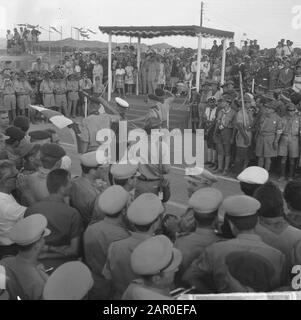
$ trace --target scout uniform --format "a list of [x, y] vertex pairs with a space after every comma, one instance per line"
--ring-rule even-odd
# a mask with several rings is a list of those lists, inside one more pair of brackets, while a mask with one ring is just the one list
[[[195, 281], [200, 278], [200, 288], [202, 288], [202, 280], [208, 277], [212, 277], [212, 290], [223, 293], [237, 292], [237, 283], [239, 280], [233, 274], [234, 262], [232, 266], [231, 260], [238, 257], [243, 254], [250, 260], [256, 260], [260, 268], [253, 270], [256, 274], [251, 281], [256, 281], [257, 278], [264, 277], [261, 273], [268, 269], [264, 275], [268, 278], [268, 291], [274, 290], [285, 284], [286, 280], [286, 260], [284, 255], [278, 250], [264, 243], [258, 235], [251, 233], [240, 232], [235, 239], [217, 242], [208, 247], [203, 251], [198, 259], [194, 261], [189, 269], [184, 276], [185, 280], [192, 284], [199, 285]], [[260, 203], [255, 199], [248, 196], [240, 195], [227, 197], [223, 202], [222, 205], [229, 216], [235, 218], [241, 218], [254, 216], [260, 207]], [[246, 289], [240, 288], [238, 292], [243, 291], [253, 291], [255, 288]], [[236, 270], [239, 270], [239, 266], [236, 266]]]
[[294, 176], [295, 168], [295, 159], [299, 157], [299, 148], [300, 138], [299, 138], [301, 131], [301, 123], [300, 116], [296, 112], [296, 108], [294, 104], [288, 103], [286, 115], [282, 119], [282, 133], [279, 140], [278, 152], [278, 156], [282, 157], [281, 160], [281, 174], [280, 181], [285, 180], [285, 176], [287, 157], [289, 157], [290, 164], [289, 171], [289, 176], [291, 180]]
[[[158, 235], [148, 239], [139, 244], [134, 250], [131, 255], [131, 266], [134, 273], [139, 276], [149, 276], [167, 273], [176, 272], [182, 260], [182, 255], [180, 251], [174, 248], [172, 242], [166, 237], [162, 235]], [[131, 283], [122, 296], [122, 300], [152, 300], [156, 299], [165, 300], [171, 300], [171, 298], [168, 291], [148, 286], [141, 278]]]
[[68, 106], [66, 94], [67, 90], [67, 86], [66, 81], [63, 77], [64, 76], [59, 75], [57, 79], [55, 79], [54, 83], [54, 87], [53, 91], [54, 91], [55, 104], [58, 108], [59, 111], [64, 113], [65, 117], [66, 116], [68, 115], [67, 110], [67, 104]]
[[[70, 202], [71, 206], [77, 209], [80, 213], [83, 220], [85, 227], [90, 223], [93, 214], [94, 206], [96, 205], [95, 201], [98, 195], [106, 189], [108, 185], [107, 181], [101, 181], [103, 185], [97, 185], [97, 181], [93, 181], [93, 182], [84, 176], [81, 177], [77, 177], [72, 180], [72, 185], [70, 193]], [[85, 154], [81, 155], [80, 160], [81, 164], [86, 167], [91, 168], [98, 169], [96, 168], [102, 165], [105, 166], [107, 163], [98, 161], [96, 156], [96, 152], [90, 152]], [[103, 167], [104, 173], [107, 168]]]
[[[136, 277], [131, 268], [131, 254], [136, 247], [145, 240], [152, 236], [147, 232], [140, 232], [131, 232], [131, 236], [125, 239], [118, 241], [112, 243], [109, 248], [106, 264], [103, 271], [105, 277], [112, 280], [115, 288], [115, 293], [114, 298], [119, 300], [131, 281], [135, 279]], [[127, 217], [130, 223], [139, 226], [149, 226], [155, 222], [164, 211], [164, 208], [160, 200], [156, 195], [146, 193], [141, 195], [131, 203], [127, 211]]]
[[30, 98], [30, 94], [32, 91], [32, 89], [30, 85], [23, 75], [20, 75], [19, 80], [15, 82], [15, 90], [17, 98], [17, 106], [19, 110], [23, 110], [27, 109], [30, 103], [31, 103]]
[[[175, 243], [175, 247], [181, 251], [183, 258], [180, 269], [182, 273], [191, 265], [192, 261], [196, 259], [205, 248], [213, 243], [217, 242], [219, 238], [216, 234], [213, 227], [212, 228], [208, 227], [197, 227], [195, 231], [187, 235], [180, 236]], [[219, 190], [212, 188], [202, 188], [193, 193], [188, 202], [189, 207], [193, 209], [194, 215], [197, 215], [201, 217], [211, 216], [219, 207], [223, 199], [223, 195]]]
[[[218, 163], [218, 167], [216, 172], [222, 172], [223, 168], [224, 156], [225, 158], [225, 164], [223, 174], [226, 175], [229, 169], [231, 157], [231, 142], [233, 131], [234, 122], [236, 113], [232, 108], [228, 109], [227, 112], [224, 108], [219, 111], [217, 117], [216, 121], [216, 125], [214, 135], [214, 141], [217, 145]], [[225, 94], [222, 96], [222, 100], [223, 100], [230, 104], [232, 101], [231, 97]]]
[[10, 77], [4, 79], [4, 83], [2, 91], [3, 95], [3, 102], [4, 110], [10, 111], [14, 116], [11, 118], [15, 118], [16, 110], [16, 102], [15, 87], [13, 83], [10, 79]]
[[94, 286], [91, 292], [91, 298], [105, 299], [110, 297], [112, 293], [112, 290], [110, 282], [104, 278], [102, 272], [106, 262], [109, 247], [112, 242], [127, 238], [131, 235], [124, 227], [119, 217], [121, 212], [126, 206], [130, 195], [120, 186], [111, 186], [102, 193], [98, 200], [98, 204], [102, 212], [106, 215], [104, 220], [89, 225], [84, 234], [84, 254], [86, 263], [92, 271], [94, 282]]
[[[5, 267], [6, 273], [9, 280], [7, 283], [7, 289], [11, 299], [16, 300], [18, 296], [21, 300], [37, 300], [42, 299], [43, 290], [48, 277], [44, 270], [42, 265], [36, 264], [29, 259], [27, 259], [19, 254], [14, 257], [9, 257], [2, 259], [0, 263]], [[27, 246], [38, 242], [42, 237], [46, 237], [50, 234], [50, 230], [47, 229], [47, 219], [43, 216], [39, 214], [36, 214], [18, 221], [11, 230], [9, 234], [10, 239], [19, 246]]]
[[85, 298], [93, 285], [93, 279], [91, 273], [89, 269], [86, 265], [79, 261], [71, 261], [73, 262], [68, 262], [62, 265], [54, 271], [48, 279], [44, 288], [43, 293], [43, 300], [81, 300]]
[[72, 75], [70, 75], [68, 80], [67, 81], [67, 89], [68, 95], [67, 93], [68, 103], [68, 115], [74, 117], [75, 117], [76, 109], [79, 98], [79, 83], [74, 74]]
[[[281, 118], [274, 112], [268, 115], [262, 114], [259, 119], [256, 143], [256, 147], [255, 152], [257, 157], [262, 158], [269, 158], [277, 156], [277, 149], [278, 148], [274, 149], [273, 144], [278, 135], [282, 134], [282, 125]], [[275, 104], [271, 101], [265, 104], [265, 107], [269, 109], [273, 109]]]
[[46, 75], [45, 75], [44, 79], [41, 84], [40, 87], [40, 91], [43, 95], [43, 104], [45, 108], [50, 108], [55, 106], [54, 94], [54, 84], [49, 78], [49, 74], [48, 74]]

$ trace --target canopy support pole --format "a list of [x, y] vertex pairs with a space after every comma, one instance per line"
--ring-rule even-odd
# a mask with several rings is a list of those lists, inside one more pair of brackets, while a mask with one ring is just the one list
[[221, 77], [221, 85], [225, 84], [224, 83], [225, 75], [225, 70], [226, 54], [226, 38], [224, 38], [223, 41], [223, 45], [222, 60]]
[[111, 70], [112, 62], [112, 36], [110, 32], [109, 34], [108, 51], [108, 101], [112, 100], [111, 99], [112, 89], [112, 68]]
[[139, 79], [140, 69], [141, 53], [140, 45], [141, 43], [141, 38], [139, 35], [138, 39], [137, 48], [137, 71], [136, 88], [136, 95], [139, 95]]
[[196, 88], [198, 93], [200, 89], [200, 69], [201, 65], [200, 64], [201, 60], [201, 56], [202, 40], [202, 36], [200, 33], [198, 36], [198, 45], [197, 62], [197, 66], [196, 83]]

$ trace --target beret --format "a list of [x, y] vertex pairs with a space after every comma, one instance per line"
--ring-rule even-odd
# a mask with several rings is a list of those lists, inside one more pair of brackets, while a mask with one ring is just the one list
[[131, 267], [135, 274], [140, 275], [154, 275], [159, 273], [163, 271], [167, 272], [176, 270], [180, 264], [182, 260], [182, 255], [180, 251], [174, 248], [172, 243], [166, 236], [162, 235], [158, 235], [150, 238], [144, 241], [137, 246], [132, 253], [131, 258]]
[[134, 200], [130, 205], [127, 211], [128, 220], [137, 225], [147, 225], [155, 221], [158, 217], [158, 216], [164, 212], [164, 208], [161, 201], [158, 196], [152, 193], [143, 193]]
[[13, 126], [6, 129], [5, 134], [6, 135], [10, 138], [14, 140], [20, 141], [25, 137], [25, 133], [19, 128]]
[[244, 195], [236, 195], [234, 196], [230, 196], [225, 199], [222, 204], [223, 207], [226, 213], [231, 216], [236, 217], [243, 217], [250, 216], [256, 214], [259, 209], [260, 209], [261, 205], [259, 201], [252, 197]]
[[72, 261], [64, 264], [58, 267], [50, 276], [47, 281], [43, 291], [43, 298], [46, 300], [80, 300], [84, 298], [92, 287], [94, 283], [91, 272], [87, 266], [83, 263], [79, 261]]
[[45, 130], [39, 130], [35, 131], [32, 131], [27, 134], [32, 138], [30, 139], [37, 140], [43, 140], [51, 138], [51, 133]]
[[217, 210], [219, 207], [223, 199], [223, 197], [222, 193], [218, 190], [214, 188], [201, 188], [193, 193], [188, 202], [189, 207], [193, 208], [195, 212], [202, 214], [206, 214], [211, 213]]
[[251, 184], [263, 184], [267, 182], [269, 178], [269, 174], [267, 170], [261, 167], [255, 166], [250, 166], [252, 167], [248, 167], [241, 172], [237, 177], [237, 178], [239, 181]]
[[54, 158], [60, 159], [66, 155], [66, 153], [64, 149], [60, 146], [58, 144], [52, 143], [45, 143], [47, 144], [42, 145], [41, 149], [41, 153], [46, 156], [48, 156]]
[[17, 116], [14, 121], [14, 126], [19, 128], [23, 130], [23, 131], [27, 131], [30, 126], [30, 123], [29, 118], [28, 118], [24, 116]]
[[114, 185], [109, 187], [102, 193], [100, 195], [98, 198], [98, 205], [99, 209], [107, 215], [113, 215], [118, 213], [125, 207], [128, 202], [129, 198], [129, 193], [122, 187], [118, 185]]
[[39, 214], [34, 214], [18, 221], [9, 232], [8, 236], [9, 236], [10, 240], [17, 244], [22, 246], [26, 246], [34, 243], [38, 241], [42, 236], [46, 237], [51, 233], [49, 229], [47, 229], [47, 219], [43, 215]]

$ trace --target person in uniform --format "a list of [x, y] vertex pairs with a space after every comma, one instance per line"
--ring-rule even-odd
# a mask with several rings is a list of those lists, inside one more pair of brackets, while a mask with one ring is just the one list
[[67, 84], [65, 79], [63, 73], [59, 72], [60, 73], [55, 74], [54, 83], [54, 88], [53, 90], [54, 94], [55, 104], [58, 109], [58, 111], [62, 113], [66, 116], [69, 116], [68, 110], [67, 108], [68, 106], [66, 94], [67, 90]]
[[233, 131], [234, 122], [236, 113], [231, 107], [232, 100], [230, 96], [226, 94], [222, 94], [222, 101], [221, 105], [222, 109], [218, 113], [214, 133], [214, 141], [217, 145], [218, 164], [218, 168], [213, 172], [217, 173], [221, 173], [224, 175], [228, 175], [230, 167], [231, 155], [231, 143]]
[[236, 163], [236, 170], [240, 170], [238, 172], [245, 169], [248, 165], [250, 159], [249, 156], [249, 148], [251, 147], [253, 122], [254, 122], [252, 110], [251, 99], [248, 93], [243, 96], [244, 102], [244, 111], [242, 108], [242, 100], [239, 101], [241, 107], [236, 114], [235, 121], [235, 129], [236, 157], [235, 161]]
[[38, 171], [38, 170], [41, 165], [39, 152], [41, 147], [39, 144], [28, 143], [24, 143], [19, 149], [19, 154], [22, 160], [22, 167], [19, 172], [23, 174], [21, 175], [29, 175], [34, 173]]
[[79, 82], [77, 79], [77, 78], [76, 74], [72, 74], [67, 77], [67, 91], [68, 107], [67, 112], [68, 117], [70, 117], [75, 118], [77, 105], [78, 104], [79, 96]]
[[91, 299], [109, 299], [112, 295], [112, 287], [110, 281], [106, 280], [103, 275], [102, 272], [105, 265], [110, 244], [116, 241], [128, 238], [130, 234], [123, 224], [123, 212], [126, 208], [129, 198], [129, 193], [120, 186], [115, 185], [108, 188], [102, 193], [98, 200], [98, 204], [101, 212], [105, 213], [105, 218], [102, 220], [93, 224], [89, 225], [85, 232], [83, 237], [84, 245], [84, 260], [91, 270], [93, 275], [94, 282], [94, 286], [91, 292]]
[[299, 116], [296, 112], [296, 106], [292, 103], [287, 104], [287, 111], [286, 115], [282, 119], [282, 131], [279, 142], [278, 150], [278, 154], [281, 158], [281, 175], [279, 179], [280, 182], [285, 180], [286, 166], [287, 158], [289, 158], [289, 180], [293, 179], [295, 172], [296, 160], [299, 156], [299, 148], [301, 129], [301, 120]]
[[43, 291], [43, 300], [87, 300], [88, 294], [94, 283], [91, 272], [87, 266], [83, 263], [79, 261], [72, 261], [66, 263], [62, 265], [58, 268], [51, 274], [47, 280], [46, 284]]
[[109, 280], [112, 280], [115, 290], [114, 299], [119, 300], [131, 281], [134, 280], [136, 276], [133, 272], [131, 268], [130, 258], [133, 251], [140, 243], [154, 235], [154, 234], [159, 227], [162, 221], [162, 216], [165, 210], [159, 198], [155, 195], [151, 193], [146, 193], [141, 195], [133, 201], [127, 210], [126, 216], [132, 227], [133, 232], [131, 232], [131, 236], [125, 239], [118, 241], [112, 243], [109, 248], [106, 264], [103, 271], [103, 275]]
[[50, 78], [50, 72], [45, 72], [43, 81], [42, 82], [40, 85], [40, 92], [43, 96], [43, 104], [45, 108], [50, 108], [55, 107], [54, 90], [54, 84], [52, 80]]
[[268, 171], [270, 170], [271, 158], [277, 156], [279, 140], [282, 132], [282, 127], [281, 118], [276, 114], [275, 109], [274, 99], [270, 95], [266, 95], [261, 98], [262, 108], [262, 113], [259, 119], [257, 124], [256, 143], [255, 153], [258, 158], [258, 166], [263, 167]]
[[47, 219], [38, 213], [17, 222], [13, 228], [9, 231], [9, 238], [18, 245], [19, 250], [16, 256], [7, 257], [1, 260], [0, 262], [5, 268], [8, 279], [7, 284], [7, 289], [9, 293], [10, 299], [15, 300], [19, 299], [24, 300], [38, 300], [42, 299], [43, 290], [48, 278], [43, 266], [38, 262], [38, 257], [44, 246], [45, 241], [45, 237], [49, 236], [50, 231], [47, 227]]
[[217, 157], [216, 151], [216, 147], [213, 140], [213, 134], [215, 126], [215, 123], [217, 115], [217, 99], [213, 96], [208, 98], [207, 102], [208, 104], [204, 111], [203, 115], [201, 115], [203, 119], [202, 120], [203, 125], [204, 129], [204, 139], [206, 140], [207, 144], [207, 160], [204, 165], [209, 165], [209, 167], [216, 167], [216, 155]]
[[86, 72], [82, 72], [82, 77], [79, 81], [79, 110], [78, 115], [81, 116], [85, 116], [84, 93], [83, 95], [83, 91], [84, 92], [88, 94], [92, 94], [92, 90], [93, 84], [91, 80], [88, 77]]
[[[170, 164], [165, 164], [167, 159], [169, 150], [165, 142], [164, 141], [156, 143], [151, 138], [151, 133], [152, 129], [157, 129], [161, 128], [161, 121], [157, 118], [148, 118], [145, 123], [145, 130], [148, 136], [148, 157], [150, 153], [151, 160], [149, 164], [149, 159], [141, 159], [141, 161], [138, 165], [140, 175], [137, 180], [135, 197], [136, 197], [145, 192], [149, 192], [154, 193], [161, 196], [163, 202], [167, 202], [170, 196], [169, 191], [169, 182], [163, 176], [168, 173], [170, 169]], [[136, 153], [137, 151], [134, 145], [128, 155], [129, 159], [135, 159]], [[159, 151], [162, 147], [162, 152]], [[155, 163], [160, 162], [157, 164]]]
[[52, 267], [55, 268], [68, 261], [73, 260], [77, 260], [80, 255], [79, 251], [81, 234], [83, 230], [83, 227], [81, 217], [78, 211], [65, 203], [64, 199], [70, 195], [71, 181], [69, 172], [60, 168], [51, 171], [47, 176], [47, 188], [49, 192], [49, 196], [42, 200], [30, 205], [25, 212], [25, 217], [38, 212], [47, 218], [49, 227], [51, 234], [47, 239], [45, 248], [39, 258], [46, 268]]
[[201, 254], [199, 258], [195, 260], [183, 276], [183, 280], [189, 284], [196, 286], [198, 292], [207, 293], [217, 292], [218, 293], [225, 293], [236, 292], [235, 287], [236, 281], [229, 275], [229, 271], [231, 264], [231, 259], [243, 254], [254, 257], [262, 267], [254, 270], [253, 281], [258, 277], [262, 277], [263, 268], [270, 271], [265, 273], [268, 278], [269, 287], [267, 291], [273, 291], [287, 283], [287, 265], [285, 255], [278, 250], [264, 243], [260, 237], [254, 232], [258, 221], [258, 217], [257, 212], [261, 206], [259, 201], [251, 197], [243, 195], [237, 195], [228, 197], [223, 201], [222, 205], [226, 211], [226, 215], [229, 219], [230, 227], [235, 238], [230, 240], [222, 241], [213, 244], [207, 247]]
[[292, 226], [285, 220], [284, 211], [284, 203], [281, 190], [273, 182], [268, 182], [257, 189], [253, 197], [261, 203], [261, 207], [258, 212], [259, 218], [259, 222], [254, 230], [262, 239], [265, 243], [281, 251], [286, 257], [290, 270], [293, 266], [292, 255], [292, 251], [297, 242], [301, 240], [301, 230]]
[[28, 108], [30, 103], [30, 95], [32, 91], [32, 89], [30, 85], [26, 79], [26, 77], [24, 73], [20, 73], [18, 79], [15, 83], [15, 90], [17, 98], [17, 111], [18, 115], [23, 115], [27, 113], [28, 113]]
[[25, 134], [25, 136], [22, 142], [23, 143], [29, 143], [30, 141], [30, 136], [28, 135], [28, 131], [30, 127], [30, 123], [29, 118], [28, 118], [24, 116], [18, 116], [14, 119], [13, 124], [14, 126], [22, 130]]
[[288, 208], [288, 212], [286, 215], [286, 219], [290, 225], [291, 225], [299, 229], [301, 229], [301, 183], [300, 181], [292, 180], [294, 181], [289, 181], [286, 185], [284, 189], [283, 195], [286, 202]]
[[[101, 97], [95, 98], [97, 97], [90, 97], [89, 116], [83, 119], [81, 124], [77, 127], [71, 126], [75, 133], [78, 145], [79, 152], [83, 153], [95, 151], [99, 148], [100, 144], [96, 139], [97, 132], [102, 129], [110, 129], [113, 122], [118, 122], [120, 119], [120, 115], [106, 100]], [[108, 114], [104, 112], [100, 112], [100, 103], [106, 108], [113, 112], [113, 114]]]
[[237, 180], [239, 181], [241, 191], [246, 195], [252, 197], [253, 197], [254, 193], [258, 188], [266, 183], [269, 179], [269, 175], [268, 171], [263, 168], [256, 166], [252, 166], [245, 169], [237, 176]]
[[216, 235], [214, 223], [217, 218], [218, 209], [222, 202], [223, 196], [221, 192], [214, 188], [202, 188], [193, 193], [188, 202], [189, 207], [193, 214], [196, 222], [196, 230], [193, 232], [180, 235], [175, 242], [175, 247], [181, 251], [183, 258], [177, 278], [180, 283], [181, 277], [187, 268], [191, 265], [192, 261], [196, 259], [205, 248], [211, 244], [219, 240], [219, 237]]
[[82, 177], [76, 177], [72, 180], [72, 184], [70, 194], [70, 205], [78, 210], [80, 212], [83, 222], [85, 228], [91, 221], [93, 214], [95, 205], [96, 205], [95, 201], [98, 195], [105, 190], [108, 186], [108, 172], [109, 168], [106, 160], [97, 159], [96, 152], [91, 152], [81, 155], [80, 160], [82, 172]]
[[10, 121], [9, 119], [9, 115], [7, 111], [0, 111], [0, 132], [4, 134], [6, 130], [9, 126]]
[[174, 286], [174, 278], [182, 260], [182, 254], [178, 249], [174, 248], [172, 243], [165, 235], [158, 235], [148, 239], [139, 244], [134, 250], [131, 255], [131, 266], [133, 271], [139, 278], [130, 284], [122, 296], [122, 300], [172, 300], [170, 293]]
[[28, 188], [31, 197], [25, 197], [24, 202], [27, 206], [32, 204], [32, 203], [40, 201], [44, 199], [49, 196], [49, 192], [47, 186], [47, 175], [53, 170], [60, 167], [62, 157], [66, 154], [65, 150], [60, 146], [56, 144], [48, 143], [41, 146], [40, 155], [41, 167], [39, 167], [38, 171], [27, 176], [26, 177]]
[[3, 83], [3, 87], [1, 89], [3, 96], [3, 106], [5, 107], [2, 109], [8, 111], [10, 120], [11, 122], [15, 119], [16, 115], [16, 95], [14, 83], [12, 81], [9, 75], [4, 75]]

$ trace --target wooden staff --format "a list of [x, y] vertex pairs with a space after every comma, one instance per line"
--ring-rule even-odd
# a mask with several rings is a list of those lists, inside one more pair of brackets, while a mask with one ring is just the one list
[[244, 129], [246, 129], [246, 117], [245, 110], [244, 99], [243, 88], [242, 79], [242, 75], [241, 71], [239, 71], [240, 85], [240, 89], [242, 104], [243, 119]]

